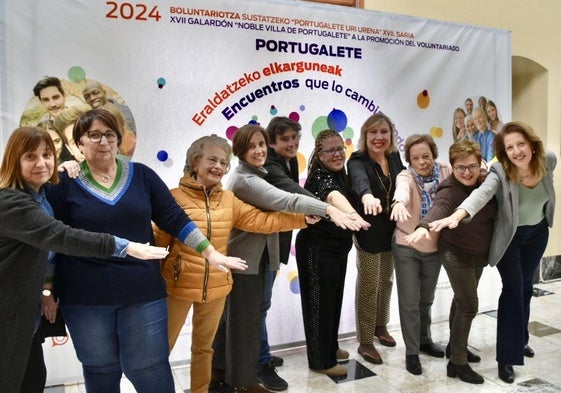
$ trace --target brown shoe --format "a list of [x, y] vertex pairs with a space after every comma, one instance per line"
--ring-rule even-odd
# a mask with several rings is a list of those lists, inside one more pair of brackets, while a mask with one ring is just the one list
[[314, 370], [313, 368], [312, 371], [330, 376], [331, 377], [341, 377], [347, 375], [348, 372], [346, 368], [338, 364], [336, 364], [336, 365], [328, 369]]
[[244, 387], [238, 387], [236, 388], [236, 392], [259, 393], [274, 393], [274, 392], [266, 388], [262, 385], [259, 383], [257, 383], [252, 385]]
[[381, 357], [377, 350], [375, 348], [373, 344], [360, 344], [358, 348], [358, 352], [363, 358], [365, 360], [368, 362], [375, 364], [382, 364], [383, 362]]
[[346, 360], [348, 359], [350, 355], [349, 352], [343, 349], [338, 349], [336, 352], [336, 359], [339, 360]]
[[386, 326], [377, 326], [375, 330], [375, 335], [378, 339], [380, 343], [381, 344], [385, 346], [391, 347], [395, 347], [396, 346], [396, 342], [394, 338], [388, 333]]

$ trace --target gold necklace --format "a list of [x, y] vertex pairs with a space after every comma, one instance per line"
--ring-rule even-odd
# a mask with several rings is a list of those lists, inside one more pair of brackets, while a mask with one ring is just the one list
[[385, 207], [386, 214], [390, 214], [390, 195], [392, 187], [392, 182], [391, 173], [392, 172], [388, 171], [389, 186], [387, 189], [377, 169], [375, 167], [375, 171], [380, 182], [386, 194], [386, 209]]

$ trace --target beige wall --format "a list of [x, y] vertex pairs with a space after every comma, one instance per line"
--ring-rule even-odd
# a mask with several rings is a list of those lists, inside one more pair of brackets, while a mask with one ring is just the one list
[[[498, 28], [511, 31], [513, 64], [512, 111], [512, 120], [523, 120], [531, 124], [540, 135], [549, 149], [560, 155], [561, 125], [561, 39], [561, 25], [558, 20], [561, 15], [561, 0], [495, 0], [491, 1], [473, 0], [469, 1], [435, 0], [412, 1], [408, 0], [364, 0], [364, 8], [367, 9], [440, 20]], [[550, 234], [550, 241], [545, 255], [561, 255], [561, 208], [561, 192], [557, 186], [557, 209], [554, 227]], [[561, 184], [561, 164], [557, 169], [555, 179], [557, 185]], [[481, 54], [485, 56], [485, 47]]]

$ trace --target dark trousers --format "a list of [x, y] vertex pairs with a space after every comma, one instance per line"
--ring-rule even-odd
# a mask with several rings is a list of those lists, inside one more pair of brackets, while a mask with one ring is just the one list
[[268, 334], [266, 320], [267, 315], [272, 303], [272, 295], [274, 283], [277, 273], [277, 271], [268, 271], [268, 263], [267, 266], [264, 270], [264, 290], [263, 301], [261, 311], [261, 329], [260, 342], [259, 365], [263, 365], [268, 363], [272, 360], [272, 356], [270, 352], [270, 346], [268, 340]]
[[502, 290], [499, 300], [497, 322], [497, 363], [504, 365], [524, 365], [523, 347], [528, 343], [528, 324], [530, 312], [530, 302], [533, 292], [533, 276], [547, 245], [549, 234], [547, 224], [544, 219], [541, 223], [535, 225], [518, 227], [513, 239], [497, 266], [502, 280]]
[[[44, 362], [42, 344], [44, 340], [43, 335], [40, 331], [34, 335], [29, 356], [24, 378], [21, 385], [20, 392], [23, 393], [43, 393], [46, 381], [46, 368]], [[3, 361], [9, 361], [9, 359], [3, 359]]]
[[214, 342], [213, 368], [225, 370], [225, 380], [230, 386], [239, 387], [245, 387], [257, 383], [257, 369], [260, 349], [261, 321], [261, 311], [264, 289], [264, 276], [263, 265], [259, 275], [239, 274], [234, 274], [234, 283], [225, 305], [225, 309]]
[[446, 250], [440, 249], [439, 253], [441, 257], [441, 261], [446, 271], [454, 293], [451, 307], [449, 320], [450, 328], [450, 345], [451, 353], [450, 362], [457, 365], [461, 365], [468, 364], [467, 359], [467, 346], [469, 334], [473, 320], [478, 311], [478, 300], [477, 289], [480, 278], [484, 268], [488, 262], [487, 254], [472, 254], [456, 250]]
[[336, 352], [339, 348], [338, 343], [338, 333], [342, 304], [348, 253], [352, 245], [352, 239], [336, 239], [322, 238], [305, 230], [298, 232], [296, 240], [296, 256], [298, 268], [304, 327], [305, 332], [309, 367], [318, 370], [331, 368], [337, 364]]

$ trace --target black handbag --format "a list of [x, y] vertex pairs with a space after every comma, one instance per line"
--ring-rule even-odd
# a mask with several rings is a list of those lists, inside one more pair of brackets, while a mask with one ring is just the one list
[[59, 307], [57, 310], [56, 318], [54, 323], [50, 323], [49, 321], [45, 316], [41, 316], [41, 321], [38, 330], [40, 330], [43, 337], [66, 337], [67, 333], [65, 323], [62, 312], [62, 311]]

